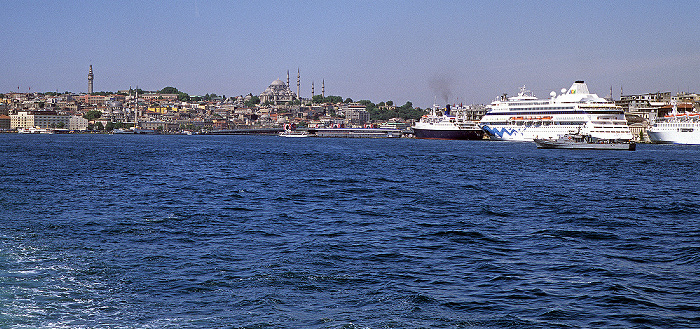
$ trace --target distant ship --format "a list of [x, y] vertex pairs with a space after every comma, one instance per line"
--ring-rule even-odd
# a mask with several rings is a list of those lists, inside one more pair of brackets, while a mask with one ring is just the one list
[[627, 150], [632, 151], [636, 150], [636, 142], [629, 140], [616, 140], [600, 139], [585, 133], [578, 133], [576, 134], [569, 134], [561, 135], [557, 138], [540, 139], [538, 138], [534, 140], [538, 148], [547, 149], [579, 149], [602, 150]]
[[454, 116], [450, 115], [450, 106], [448, 103], [444, 112], [439, 110], [438, 106], [434, 105], [430, 114], [423, 116], [412, 128], [414, 132], [414, 137], [422, 139], [439, 139], [462, 140], [478, 140], [483, 138], [484, 132], [477, 124], [459, 116]]
[[666, 116], [662, 119], [657, 120], [646, 130], [650, 140], [655, 143], [674, 144], [700, 144], [700, 113], [694, 112], [678, 113], [675, 101], [673, 104], [673, 110], [671, 114]]
[[311, 135], [306, 131], [297, 131], [296, 129], [296, 125], [293, 123], [289, 124], [285, 124], [284, 129], [284, 131], [280, 132], [279, 135], [281, 137], [289, 137], [293, 138], [302, 137], [308, 137]]
[[23, 134], [54, 134], [54, 129], [43, 128], [35, 127], [31, 127], [27, 128], [18, 128], [18, 133]]
[[523, 87], [517, 96], [508, 98], [505, 94], [489, 105], [490, 109], [480, 121], [480, 126], [493, 140], [530, 141], [537, 139], [556, 139], [561, 135], [577, 133], [584, 125], [588, 125], [590, 136], [597, 138], [611, 140], [632, 140], [633, 137], [623, 112], [622, 108], [607, 100], [589, 92], [586, 84], [582, 81], [575, 81], [568, 90], [562, 89], [562, 94], [557, 96], [556, 92], [552, 91], [549, 99], [538, 99]]
[[112, 134], [157, 134], [158, 132], [154, 130], [148, 129], [143, 129], [135, 127], [131, 127], [127, 129], [123, 129], [119, 128], [112, 131]]

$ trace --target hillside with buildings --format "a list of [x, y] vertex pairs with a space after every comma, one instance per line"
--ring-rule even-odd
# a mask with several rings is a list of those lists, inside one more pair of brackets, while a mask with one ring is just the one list
[[[157, 91], [145, 91], [137, 88], [112, 92], [93, 92], [94, 74], [91, 65], [88, 76], [88, 93], [56, 92], [11, 92], [0, 95], [0, 131], [12, 131], [28, 128], [55, 128], [73, 131], [109, 131], [120, 128], [136, 127], [162, 132], [195, 131], [211, 131], [239, 129], [281, 128], [290, 123], [297, 127], [316, 128], [346, 127], [350, 128], [377, 127], [388, 123], [395, 127], [409, 127], [427, 111], [416, 107], [409, 101], [399, 107], [391, 101], [383, 101], [376, 104], [368, 100], [353, 101], [352, 99], [325, 95], [325, 81], [321, 81], [321, 94], [316, 94], [313, 81], [311, 85], [311, 98], [299, 97], [300, 78], [298, 73], [296, 91], [291, 91], [288, 71], [286, 82], [279, 79], [275, 80], [260, 93], [228, 97], [224, 95], [208, 94], [201, 96], [192, 96], [173, 87], [166, 87]], [[612, 100], [624, 110], [633, 132], [637, 135], [643, 135], [650, 122], [669, 113], [675, 103], [680, 112], [697, 112], [700, 108], [700, 94], [684, 92], [673, 95], [670, 91], [635, 95], [621, 95], [619, 100]], [[460, 106], [469, 120], [478, 121], [488, 109], [483, 105]]]

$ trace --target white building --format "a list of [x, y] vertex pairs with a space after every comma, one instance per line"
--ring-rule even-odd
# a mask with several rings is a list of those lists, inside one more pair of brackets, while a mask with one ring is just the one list
[[69, 119], [68, 127], [66, 127], [70, 130], [80, 131], [84, 131], [87, 130], [88, 126], [88, 120], [84, 118], [81, 116], [71, 116]]
[[55, 111], [21, 111], [10, 116], [11, 120], [10, 129], [39, 127], [42, 128], [49, 128], [68, 127], [69, 125], [70, 116], [66, 115], [57, 115]]
[[370, 120], [370, 116], [368, 111], [366, 110], [366, 106], [358, 103], [351, 103], [345, 104], [341, 107], [341, 112], [344, 114], [347, 124], [351, 126], [362, 126]]

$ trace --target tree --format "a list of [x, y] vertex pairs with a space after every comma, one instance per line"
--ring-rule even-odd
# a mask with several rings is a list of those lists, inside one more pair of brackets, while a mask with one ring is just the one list
[[98, 122], [96, 125], [96, 129], [99, 131], [105, 130], [104, 129], [104, 124], [103, 126], [102, 122]]
[[[398, 117], [405, 120], [410, 119], [420, 119], [421, 116], [425, 114], [425, 111], [418, 108], [413, 108], [412, 102], [408, 101], [403, 105], [390, 110], [384, 106], [383, 102], [378, 103], [378, 107], [368, 101], [359, 101], [362, 102], [366, 102], [365, 106], [370, 115], [371, 120], [387, 120]], [[391, 106], [393, 105], [393, 101], [387, 101], [386, 105]]]
[[138, 88], [136, 89], [129, 89], [129, 95], [133, 95], [134, 93], [138, 93], [140, 95], [144, 94], [144, 91], [142, 89]]
[[96, 119], [101, 117], [102, 112], [97, 110], [90, 110], [83, 115], [83, 117], [89, 121], [92, 121]]
[[314, 95], [312, 98], [312, 102], [315, 103], [323, 103], [324, 101], [324, 99], [322, 95]]
[[389, 106], [393, 106], [394, 103], [392, 103], [394, 102], [390, 100], [386, 102], [386, 105]]
[[249, 100], [245, 101], [244, 104], [247, 108], [250, 108], [255, 107], [256, 104], [260, 104], [260, 98], [257, 96], [251, 96]]
[[190, 101], [190, 96], [188, 94], [183, 92], [179, 92], [178, 95], [178, 101], [186, 102]]
[[353, 103], [353, 100], [350, 98], [346, 98], [344, 102], [345, 103]]
[[164, 94], [178, 94], [180, 93], [177, 88], [168, 86], [169, 87], [166, 87], [157, 92], [157, 93]]
[[343, 101], [343, 100], [341, 96], [329, 96], [324, 100], [328, 103], [334, 103], [332, 104], [342, 103]]

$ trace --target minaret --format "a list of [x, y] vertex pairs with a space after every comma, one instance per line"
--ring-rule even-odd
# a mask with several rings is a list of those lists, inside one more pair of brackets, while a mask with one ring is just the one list
[[289, 69], [287, 72], [287, 87], [291, 86], [290, 85], [290, 82]]
[[322, 80], [322, 94], [321, 94], [324, 99], [325, 97], [325, 80]]
[[300, 74], [299, 69], [298, 67], [297, 82], [297, 96], [300, 100], [301, 99], [300, 94]]
[[91, 64], [90, 67], [88, 77], [88, 94], [92, 94], [93, 92], [93, 80], [94, 78], [92, 66]]
[[314, 93], [314, 83], [312, 80], [312, 84], [311, 93], [313, 99]]
[[137, 86], [135, 94], [135, 98], [134, 115], [134, 128], [137, 128], [138, 124], [138, 86]]

